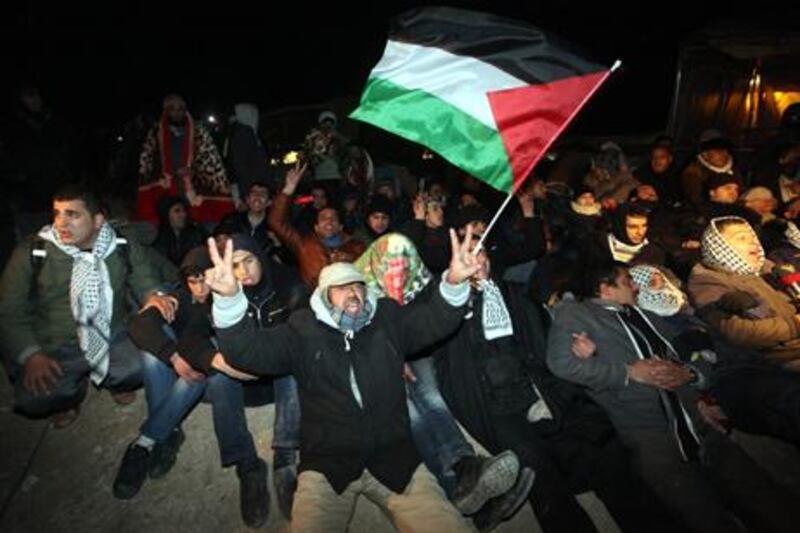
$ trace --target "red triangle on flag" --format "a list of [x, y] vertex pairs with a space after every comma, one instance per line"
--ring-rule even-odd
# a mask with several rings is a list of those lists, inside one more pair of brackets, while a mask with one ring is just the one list
[[526, 177], [588, 99], [606, 78], [610, 71], [599, 71], [587, 75], [570, 77], [547, 83], [487, 93], [493, 114], [511, 164], [515, 190]]

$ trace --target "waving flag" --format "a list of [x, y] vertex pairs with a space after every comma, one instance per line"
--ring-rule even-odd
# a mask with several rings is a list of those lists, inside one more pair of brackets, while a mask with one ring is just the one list
[[568, 45], [525, 23], [492, 15], [442, 7], [406, 11], [394, 21], [383, 56], [370, 75], [359, 106], [351, 116], [428, 147], [461, 169], [501, 191], [512, 192], [525, 179], [549, 147], [608, 76], [611, 68], [584, 59]]

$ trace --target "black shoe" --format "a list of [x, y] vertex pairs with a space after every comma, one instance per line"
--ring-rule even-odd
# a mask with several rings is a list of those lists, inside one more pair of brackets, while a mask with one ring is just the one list
[[133, 498], [139, 491], [147, 476], [148, 464], [151, 453], [144, 447], [134, 443], [128, 446], [113, 484], [113, 494], [117, 499], [127, 500]]
[[259, 458], [245, 462], [241, 462], [236, 465], [236, 470], [240, 483], [240, 510], [244, 523], [251, 528], [258, 528], [266, 524], [269, 514], [270, 498], [267, 487], [267, 467], [265, 462]]
[[276, 494], [277, 501], [281, 512], [287, 520], [291, 520], [291, 514], [294, 496], [297, 488], [297, 465], [291, 464], [277, 468], [273, 468], [273, 483]]
[[175, 464], [178, 452], [181, 445], [185, 439], [185, 435], [180, 427], [174, 429], [166, 441], [154, 445], [148, 467], [148, 474], [151, 479], [158, 479], [164, 477], [171, 469]]
[[519, 461], [513, 451], [508, 450], [489, 458], [473, 456], [463, 458], [454, 467], [457, 478], [457, 483], [450, 500], [463, 515], [471, 515], [475, 513], [489, 500], [506, 492], [513, 487], [517, 479], [519, 471]]
[[477, 514], [473, 517], [473, 523], [480, 533], [485, 533], [493, 530], [501, 523], [505, 520], [509, 519], [513, 516], [526, 500], [534, 483], [535, 475], [534, 471], [530, 468], [524, 467], [520, 472], [517, 480], [514, 486], [506, 493], [491, 500], [483, 506]]

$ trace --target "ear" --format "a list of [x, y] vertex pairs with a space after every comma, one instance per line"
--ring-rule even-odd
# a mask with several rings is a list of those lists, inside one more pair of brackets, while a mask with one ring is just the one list
[[98, 213], [93, 216], [93, 223], [95, 230], [99, 230], [106, 221], [105, 217], [102, 213]]

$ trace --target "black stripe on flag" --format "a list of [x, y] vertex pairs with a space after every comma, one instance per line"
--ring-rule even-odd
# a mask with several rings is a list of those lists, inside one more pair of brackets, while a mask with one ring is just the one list
[[524, 22], [489, 14], [446, 7], [430, 7], [410, 10], [396, 17], [393, 21], [389, 36], [391, 40], [439, 48], [457, 55], [468, 56], [490, 64], [525, 82], [532, 84], [548, 83], [556, 80], [608, 70], [607, 66], [586, 60], [586, 55], [575, 47], [535, 27]]

